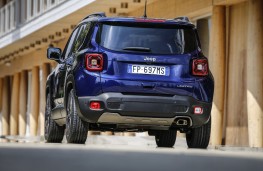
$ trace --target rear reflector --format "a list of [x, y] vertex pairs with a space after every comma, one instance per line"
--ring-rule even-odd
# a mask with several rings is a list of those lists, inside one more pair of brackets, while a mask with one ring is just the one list
[[208, 75], [208, 71], [209, 71], [208, 67], [208, 63], [207, 59], [194, 59], [192, 63], [192, 74], [198, 76], [204, 76]]
[[86, 69], [89, 71], [102, 71], [103, 69], [103, 58], [102, 54], [86, 54], [85, 59], [86, 57]]
[[101, 107], [100, 102], [90, 102], [90, 109], [94, 110], [98, 110], [102, 108]]
[[194, 114], [203, 114], [203, 108], [198, 106], [195, 106], [194, 109]]

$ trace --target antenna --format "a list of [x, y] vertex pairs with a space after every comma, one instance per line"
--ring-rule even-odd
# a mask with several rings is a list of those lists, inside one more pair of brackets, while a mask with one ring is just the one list
[[147, 0], [145, 0], [145, 6], [143, 18], [147, 18]]

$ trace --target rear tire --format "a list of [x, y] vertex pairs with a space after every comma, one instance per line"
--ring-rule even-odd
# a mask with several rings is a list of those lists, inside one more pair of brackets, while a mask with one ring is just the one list
[[196, 128], [190, 130], [190, 132], [186, 134], [186, 138], [187, 144], [189, 148], [197, 148], [206, 149], [208, 146], [210, 138], [211, 126], [211, 117], [208, 122], [204, 125], [200, 127]]
[[177, 134], [177, 131], [175, 130], [169, 130], [167, 131], [156, 131], [155, 133], [155, 137], [156, 143], [158, 147], [173, 147], [175, 143]]
[[68, 96], [67, 107], [66, 129], [66, 138], [68, 143], [85, 144], [87, 138], [88, 128], [88, 124], [80, 119], [77, 112], [76, 104], [74, 96], [74, 90], [72, 89], [69, 94]]
[[46, 101], [45, 116], [45, 136], [46, 142], [51, 143], [61, 143], [63, 139], [64, 134], [64, 130], [65, 130], [64, 126], [60, 126], [55, 123], [55, 122], [51, 117], [51, 100], [50, 95], [48, 92]]

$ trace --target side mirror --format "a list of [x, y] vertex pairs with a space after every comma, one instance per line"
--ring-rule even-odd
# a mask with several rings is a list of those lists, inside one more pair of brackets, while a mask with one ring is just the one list
[[62, 49], [58, 48], [51, 47], [47, 49], [47, 58], [51, 60], [54, 60], [59, 63], [62, 61], [60, 59], [61, 55], [61, 50]]

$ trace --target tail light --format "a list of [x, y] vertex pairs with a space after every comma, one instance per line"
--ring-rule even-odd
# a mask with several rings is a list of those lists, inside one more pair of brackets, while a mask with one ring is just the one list
[[90, 71], [102, 71], [103, 69], [103, 58], [102, 54], [86, 54], [85, 58], [86, 60], [86, 69]]
[[208, 75], [209, 68], [208, 67], [208, 63], [207, 59], [194, 59], [192, 63], [192, 74], [198, 76], [204, 76]]

